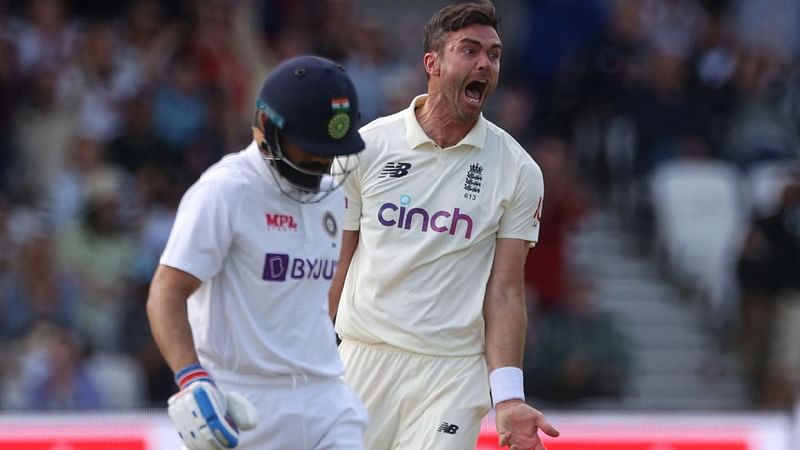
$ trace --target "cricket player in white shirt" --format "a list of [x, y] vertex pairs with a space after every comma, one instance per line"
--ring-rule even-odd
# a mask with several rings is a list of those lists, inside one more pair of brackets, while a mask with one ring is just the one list
[[480, 112], [498, 82], [502, 45], [496, 30], [498, 20], [491, 2], [449, 6], [436, 13], [426, 26], [424, 64], [428, 77], [428, 94], [416, 97], [407, 110], [376, 120], [360, 129], [367, 146], [353, 175], [345, 181], [344, 190], [348, 200], [342, 253], [330, 294], [331, 311], [336, 311], [336, 329], [343, 342], [339, 347], [346, 369], [345, 380], [358, 392], [371, 417], [365, 440], [369, 450], [461, 450], [474, 448], [482, 420], [494, 402], [500, 445], [518, 449], [545, 450], [538, 431], [556, 437], [558, 432], [539, 411], [525, 403], [521, 365], [527, 321], [523, 291], [523, 272], [527, 253], [538, 237], [544, 183], [540, 168], [510, 135], [484, 118]]
[[362, 449], [367, 414], [353, 391], [340, 379], [343, 372], [326, 298], [339, 253], [345, 199], [330, 174], [345, 180], [364, 144], [357, 130], [358, 102], [353, 84], [342, 66], [316, 56], [300, 56], [280, 64], [265, 81], [256, 103], [254, 140], [246, 149], [226, 157], [208, 169], [181, 199], [173, 229], [151, 284], [147, 307], [152, 333], [166, 361], [174, 371], [180, 391], [169, 400], [168, 411], [186, 447], [191, 450], [234, 448], [247, 449]]

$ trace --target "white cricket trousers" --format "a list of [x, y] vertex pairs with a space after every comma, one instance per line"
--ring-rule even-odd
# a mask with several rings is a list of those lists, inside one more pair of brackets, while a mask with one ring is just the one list
[[383, 344], [368, 344], [344, 339], [338, 348], [346, 369], [345, 380], [359, 395], [367, 409], [370, 420], [365, 437], [365, 448], [369, 450], [466, 450], [475, 448], [482, 420], [491, 408], [487, 368], [484, 355], [446, 357], [414, 354]]
[[366, 411], [354, 392], [339, 378], [324, 378], [299, 375], [274, 378], [241, 375], [227, 372], [213, 371], [212, 376], [222, 391], [238, 391], [254, 404], [259, 414], [259, 422], [255, 429], [241, 432], [238, 450], [360, 450], [364, 448], [363, 435], [367, 422]]

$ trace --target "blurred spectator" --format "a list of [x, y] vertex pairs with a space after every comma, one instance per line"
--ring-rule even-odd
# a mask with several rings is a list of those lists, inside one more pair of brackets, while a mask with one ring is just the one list
[[594, 291], [590, 282], [574, 278], [568, 293], [558, 307], [532, 319], [532, 324], [527, 341], [524, 365], [526, 396], [549, 401], [568, 403], [592, 398], [617, 397], [622, 395], [631, 372], [632, 364], [629, 343], [612, 316], [598, 308], [593, 302]]
[[135, 242], [127, 230], [120, 214], [118, 186], [112, 180], [98, 179], [90, 192], [86, 207], [80, 220], [68, 227], [58, 238], [59, 262], [79, 283], [81, 294], [79, 330], [86, 335], [93, 347], [105, 350], [115, 350], [118, 345], [118, 332], [125, 301], [135, 254]]
[[29, 338], [28, 351], [22, 354], [21, 370], [11, 383], [20, 388], [19, 408], [34, 410], [73, 409], [95, 409], [103, 406], [99, 388], [85, 366], [86, 348], [79, 336], [69, 329], [43, 321]]
[[62, 170], [53, 176], [42, 202], [43, 209], [50, 215], [50, 224], [56, 232], [61, 232], [67, 226], [78, 220], [88, 205], [90, 195], [97, 189], [103, 190], [114, 189], [123, 183], [123, 172], [103, 160], [103, 145], [95, 139], [84, 136], [78, 136], [72, 141], [69, 156], [69, 160]]
[[678, 157], [681, 152], [681, 143], [688, 139], [699, 140], [706, 145], [710, 144], [708, 133], [711, 117], [704, 103], [700, 102], [689, 90], [689, 50], [683, 41], [663, 41], [648, 49], [642, 81], [630, 89], [624, 102], [623, 113], [635, 126], [635, 143], [633, 159], [633, 169], [635, 175], [647, 177], [660, 162]]
[[152, 99], [149, 95], [144, 93], [128, 100], [122, 106], [122, 133], [107, 145], [107, 152], [108, 160], [133, 174], [144, 167], [152, 165], [160, 166], [168, 170], [177, 171], [179, 166], [180, 156], [177, 149], [170, 146], [158, 136], [153, 126]]
[[[210, 109], [205, 125], [215, 127], [220, 140], [218, 154], [224, 153], [222, 149], [244, 147], [244, 142], [232, 145], [240, 124], [249, 124], [251, 120], [252, 100], [257, 93], [251, 88], [256, 82], [250, 71], [252, 63], [248, 63], [246, 51], [248, 45], [242, 41], [250, 36], [242, 35], [236, 31], [237, 11], [250, 9], [251, 2], [230, 2], [226, 0], [193, 0], [191, 3], [194, 16], [187, 33], [185, 44], [187, 52], [191, 52], [194, 68], [197, 72], [198, 83], [209, 95], [207, 102]], [[226, 35], [226, 39], [219, 38]]]
[[78, 129], [81, 134], [105, 143], [117, 136], [120, 132], [120, 104], [141, 91], [144, 81], [143, 74], [130, 53], [125, 52], [125, 47], [120, 45], [112, 22], [96, 22], [87, 27], [82, 37], [79, 55], [79, 73], [78, 77], [79, 105]]
[[537, 132], [532, 125], [536, 105], [534, 96], [525, 84], [515, 84], [498, 90], [497, 95], [498, 99], [492, 102], [491, 106], [497, 119], [497, 123], [501, 126], [512, 136], [518, 141], [523, 142], [533, 139]]
[[755, 398], [759, 405], [768, 408], [791, 408], [800, 385], [800, 353], [796, 350], [800, 344], [800, 270], [800, 174], [794, 173], [782, 191], [779, 210], [772, 215], [754, 222], [746, 239], [739, 262], [738, 275], [742, 290], [741, 307], [741, 338], [746, 366], [750, 372]]
[[788, 72], [782, 62], [772, 55], [759, 52], [742, 50], [739, 54], [736, 75], [736, 85], [739, 90], [735, 107], [730, 118], [729, 129], [726, 139], [725, 156], [745, 169], [764, 160], [798, 157], [800, 141], [797, 124], [782, 106], [782, 101], [785, 95], [788, 78]]
[[16, 243], [12, 234], [11, 224], [11, 220], [13, 205], [7, 196], [0, 191], [0, 247], [6, 250], [0, 253], [0, 277], [14, 269], [13, 263], [15, 262], [14, 252]]
[[[582, 179], [604, 192], [608, 189], [629, 189], [632, 171], [633, 143], [635, 132], [632, 122], [621, 115], [624, 98], [640, 70], [640, 46], [644, 33], [640, 18], [641, 0], [615, 0], [610, 3], [609, 22], [601, 39], [593, 44], [584, 60], [576, 59], [574, 63], [580, 65], [572, 70], [580, 71], [579, 89], [575, 114], [561, 118], [567, 122], [564, 128], [574, 127], [576, 160]], [[554, 116], [553, 121], [560, 120]]]
[[379, 116], [387, 114], [385, 110], [384, 87], [388, 76], [395, 70], [394, 66], [396, 62], [392, 59], [387, 47], [388, 45], [386, 31], [381, 28], [379, 24], [372, 22], [358, 23], [356, 29], [352, 31], [351, 48], [344, 64], [347, 68], [354, 85], [358, 87], [359, 101], [359, 108], [361, 112], [361, 125], [368, 123]]
[[18, 28], [11, 33], [15, 40], [21, 68], [24, 74], [28, 74], [41, 70], [42, 66], [54, 71], [68, 65], [74, 56], [75, 47], [79, 34], [78, 27], [68, 15], [66, 0], [31, 0], [27, 5], [27, 20], [20, 22]]
[[146, 302], [151, 279], [167, 241], [174, 219], [176, 206], [183, 191], [172, 178], [174, 173], [171, 166], [156, 165], [144, 165], [137, 172], [136, 186], [139, 203], [136, 208], [142, 213], [137, 217], [135, 231], [136, 247], [131, 286], [127, 291], [120, 326], [120, 338], [119, 349], [133, 359], [138, 365], [142, 373], [142, 388], [148, 405], [155, 407], [162, 407], [169, 397], [175, 393], [174, 375], [161, 355], [151, 334], [146, 311]]
[[651, 45], [662, 45], [668, 41], [677, 48], [690, 49], [695, 45], [701, 35], [705, 33], [707, 25], [707, 16], [706, 11], [697, 0], [641, 0], [640, 16], [647, 43]]
[[19, 246], [15, 255], [15, 267], [4, 275], [0, 275], [0, 337], [11, 339], [19, 338], [30, 332], [35, 324], [41, 321], [49, 321], [73, 330], [77, 326], [78, 306], [78, 292], [75, 285], [56, 265], [54, 242], [50, 236], [33, 236]]
[[[134, 281], [148, 285], [157, 266], [162, 252], [167, 242], [173, 223], [178, 202], [183, 191], [182, 186], [177, 184], [175, 180], [171, 178], [173, 172], [168, 168], [156, 165], [148, 165], [138, 171], [136, 181], [137, 197], [139, 204], [135, 206], [140, 213], [136, 220], [135, 237], [137, 241], [135, 263], [132, 275]], [[147, 299], [145, 294], [142, 300]]]
[[537, 0], [525, 4], [524, 22], [521, 32], [520, 55], [515, 57], [520, 67], [519, 73], [527, 75], [515, 81], [526, 83], [535, 103], [531, 124], [531, 135], [558, 127], [566, 130], [570, 128], [580, 102], [585, 64], [594, 42], [601, 39], [609, 23], [609, 3], [597, 0]]
[[170, 64], [167, 77], [156, 88], [153, 104], [153, 115], [154, 125], [158, 136], [170, 145], [182, 150], [187, 146], [195, 141], [208, 123], [209, 106], [205, 88], [201, 79], [202, 75], [197, 57], [184, 48], [176, 54]]
[[168, 60], [178, 43], [178, 35], [183, 30], [179, 21], [169, 22], [164, 13], [163, 1], [149, 0], [136, 0], [131, 4], [119, 36], [120, 44], [129, 56], [141, 75], [146, 85], [153, 85], [158, 79], [165, 72]]
[[[16, 49], [10, 37], [0, 30], [0, 96], [3, 100], [0, 104], [0, 190], [7, 189], [9, 170], [13, 163], [14, 155], [12, 147], [12, 128], [14, 111], [21, 96], [20, 86], [21, 82], [21, 76]], [[0, 29], [5, 25], [0, 14]]]
[[737, 36], [738, 40], [744, 47], [751, 48], [757, 53], [773, 55], [784, 61], [797, 57], [800, 50], [800, 4], [794, 0], [731, 0], [731, 11], [733, 18], [732, 29]]
[[265, 46], [269, 47], [276, 61], [281, 61], [291, 56], [310, 52], [312, 47], [312, 33], [307, 32], [311, 27], [311, 19], [319, 16], [320, 12], [317, 0], [264, 0], [258, 3], [258, 17], [260, 33], [264, 40]]
[[554, 89], [559, 77], [574, 59], [588, 48], [590, 43], [601, 36], [606, 25], [608, 17], [605, 2], [597, 0], [536, 0], [526, 3], [525, 22], [521, 35], [520, 55], [517, 59], [520, 66], [520, 73], [526, 74], [536, 96], [540, 118], [544, 119], [558, 107], [559, 98], [553, 98]]
[[37, 195], [41, 194], [55, 176], [62, 168], [67, 157], [68, 149], [76, 128], [77, 105], [67, 98], [62, 97], [58, 89], [58, 75], [55, 69], [41, 68], [31, 74], [22, 88], [26, 93], [14, 115], [12, 122], [12, 143], [16, 151], [15, 166], [11, 174], [15, 189], [30, 190]]
[[539, 241], [535, 247], [529, 251], [525, 268], [526, 285], [534, 303], [534, 310], [547, 311], [557, 307], [567, 296], [570, 273], [565, 246], [568, 236], [575, 228], [589, 206], [575, 177], [570, 164], [571, 159], [569, 143], [553, 134], [538, 139], [531, 147], [533, 157], [541, 167], [545, 181], [545, 193], [541, 213], [542, 227]]

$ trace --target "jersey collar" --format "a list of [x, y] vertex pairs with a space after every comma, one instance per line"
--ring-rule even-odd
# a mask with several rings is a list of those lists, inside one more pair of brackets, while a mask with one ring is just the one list
[[[427, 94], [423, 94], [414, 98], [409, 106], [404, 113], [404, 117], [406, 132], [406, 139], [412, 149], [422, 148], [420, 147], [432, 148], [435, 144], [430, 137], [427, 136], [417, 120], [415, 113], [415, 109], [424, 105], [427, 100]], [[456, 148], [463, 145], [468, 145], [478, 149], [482, 149], [486, 141], [487, 131], [487, 127], [486, 120], [481, 112], [479, 119], [475, 125], [465, 137], [457, 144], [448, 148]]]

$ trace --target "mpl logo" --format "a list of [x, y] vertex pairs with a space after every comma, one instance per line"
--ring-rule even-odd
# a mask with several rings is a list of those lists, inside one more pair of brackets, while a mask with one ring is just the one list
[[379, 208], [377, 214], [378, 222], [387, 227], [394, 227], [409, 230], [413, 228], [418, 229], [423, 232], [431, 231], [437, 233], [447, 233], [455, 236], [459, 224], [463, 224], [464, 239], [471, 239], [473, 227], [473, 220], [468, 214], [462, 213], [459, 208], [455, 208], [452, 212], [444, 210], [430, 212], [426, 209], [417, 207], [408, 209], [406, 207], [410, 202], [410, 197], [405, 195], [401, 197], [400, 205], [389, 202], [382, 204]]
[[292, 215], [282, 214], [274, 214], [266, 213], [266, 222], [267, 228], [271, 230], [288, 231], [297, 231], [298, 226], [296, 220]]
[[262, 280], [279, 282], [286, 281], [287, 278], [294, 279], [317, 279], [332, 280], [336, 266], [338, 261], [330, 259], [319, 259], [293, 258], [286, 254], [266, 253]]

